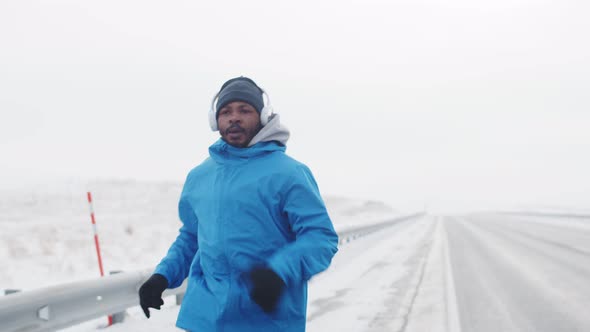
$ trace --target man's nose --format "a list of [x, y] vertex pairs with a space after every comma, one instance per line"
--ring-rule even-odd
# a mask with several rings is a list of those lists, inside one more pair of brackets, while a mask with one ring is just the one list
[[241, 120], [241, 118], [238, 112], [232, 112], [230, 115], [229, 119], [230, 123], [234, 123], [242, 121]]

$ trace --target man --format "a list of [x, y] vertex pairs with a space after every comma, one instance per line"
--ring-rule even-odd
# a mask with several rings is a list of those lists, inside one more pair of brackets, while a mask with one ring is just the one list
[[284, 154], [289, 133], [280, 123], [279, 114], [273, 114], [267, 97], [264, 104], [264, 91], [249, 78], [239, 77], [227, 81], [214, 99], [210, 114], [210, 124], [213, 130], [219, 130], [221, 138], [209, 148], [210, 157], [190, 172], [184, 185], [179, 204], [179, 214], [182, 224], [177, 238], [150, 278], [139, 289], [140, 304], [149, 319], [149, 307], [159, 309], [163, 303], [161, 296], [164, 289], [178, 287], [188, 276], [188, 284], [177, 322], [178, 327], [191, 331], [304, 331], [306, 320], [307, 282], [312, 276], [326, 269], [337, 250], [338, 239], [312, 174], [306, 166]]

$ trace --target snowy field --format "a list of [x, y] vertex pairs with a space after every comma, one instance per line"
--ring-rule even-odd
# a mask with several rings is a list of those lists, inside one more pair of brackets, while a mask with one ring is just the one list
[[[29, 290], [67, 282], [96, 278], [99, 273], [86, 192], [92, 192], [105, 273], [118, 270], [127, 271], [154, 267], [164, 255], [176, 236], [180, 223], [177, 216], [177, 204], [182, 184], [126, 181], [97, 181], [89, 183], [69, 181], [0, 189], [0, 260], [3, 266], [0, 270], [0, 293], [5, 289]], [[383, 221], [399, 214], [391, 208], [378, 202], [338, 197], [324, 197], [337, 232], [356, 225]]]
[[[575, 210], [576, 217], [566, 217], [567, 210], [558, 214], [532, 215], [500, 213], [487, 213], [447, 216], [425, 216], [399, 222], [390, 227], [341, 245], [329, 269], [310, 280], [307, 331], [402, 331], [406, 332], [513, 331], [590, 331], [590, 320], [585, 312], [590, 303], [590, 219]], [[81, 279], [94, 278], [98, 274], [84, 186], [71, 183], [28, 191], [3, 192], [0, 213], [3, 226], [1, 260], [7, 263], [0, 280], [2, 287], [29, 289]], [[174, 239], [178, 225], [175, 210], [180, 188], [179, 184], [102, 181], [87, 185], [93, 192], [106, 270], [133, 270], [154, 266]], [[326, 197], [327, 206], [338, 231], [399, 216], [397, 211], [378, 202], [338, 197]], [[179, 331], [174, 325], [178, 311], [173, 297], [168, 297], [162, 311], [155, 311], [148, 321], [138, 307], [128, 309], [125, 323], [109, 327], [107, 331]], [[91, 332], [104, 329], [107, 318], [100, 318], [63, 330], [69, 332]]]

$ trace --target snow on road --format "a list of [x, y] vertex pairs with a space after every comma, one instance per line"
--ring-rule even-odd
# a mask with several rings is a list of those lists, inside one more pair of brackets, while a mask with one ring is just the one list
[[[403, 221], [382, 230], [341, 245], [337, 254], [328, 270], [312, 278], [309, 285], [307, 331], [401, 331], [407, 323], [410, 308], [416, 293], [434, 237], [438, 233], [436, 224], [432, 218], [422, 217]], [[136, 308], [131, 309], [125, 323], [111, 327], [107, 331], [180, 331], [173, 326], [178, 312], [178, 307], [172, 304], [174, 298], [166, 299], [168, 306], [162, 310], [153, 312], [149, 320]], [[104, 319], [63, 330], [69, 332], [85, 332], [96, 331], [97, 327], [104, 325]]]
[[429, 256], [427, 258], [423, 273], [419, 282], [416, 286], [414, 292], [415, 296], [414, 300], [410, 303], [407, 325], [403, 331], [408, 332], [461, 332], [455, 290], [455, 281], [451, 267], [449, 253], [447, 236], [442, 222], [442, 218], [438, 217], [436, 223], [436, 230]]
[[463, 218], [448, 218], [444, 223], [448, 233], [462, 331], [590, 331], [590, 317], [587, 312], [590, 303], [590, 220], [579, 220], [573, 225], [558, 219], [525, 217], [514, 217], [503, 215], [476, 215]]
[[412, 277], [419, 272], [424, 258], [429, 252], [434, 226], [430, 218], [420, 218], [405, 221], [342, 247], [329, 269], [312, 280], [309, 289], [308, 322], [308, 331], [378, 331], [389, 330], [394, 331], [405, 324], [406, 314], [406, 295], [412, 288]]

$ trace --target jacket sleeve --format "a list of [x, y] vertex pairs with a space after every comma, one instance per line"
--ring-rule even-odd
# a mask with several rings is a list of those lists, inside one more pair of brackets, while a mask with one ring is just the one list
[[288, 285], [308, 280], [314, 275], [326, 269], [337, 251], [338, 237], [334, 229], [316, 183], [311, 173], [307, 167], [301, 165], [285, 189], [282, 205], [282, 212], [287, 215], [291, 229], [295, 234], [296, 239], [273, 254], [269, 259], [267, 263], [283, 280]]
[[169, 249], [166, 255], [157, 266], [154, 273], [162, 274], [168, 280], [168, 288], [175, 288], [181, 285], [184, 280], [188, 276], [191, 264], [198, 249], [198, 240], [197, 236], [198, 220], [190, 204], [188, 197], [189, 180], [187, 177], [181, 196], [178, 207], [179, 211], [179, 217], [182, 223], [178, 236]]

